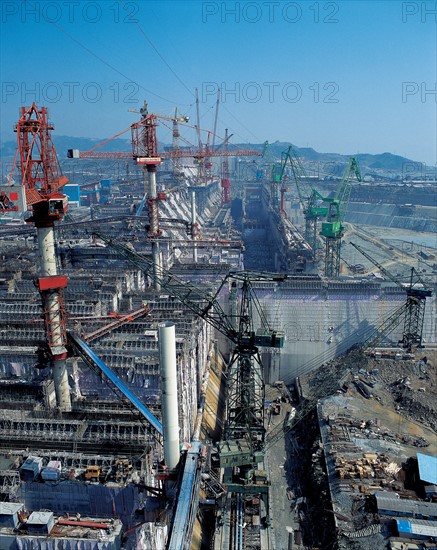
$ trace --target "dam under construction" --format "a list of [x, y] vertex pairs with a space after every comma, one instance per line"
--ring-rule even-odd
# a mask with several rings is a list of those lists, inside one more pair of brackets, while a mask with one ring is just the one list
[[[10, 178], [1, 184], [0, 269], [0, 549], [172, 549], [322, 549], [431, 548], [437, 533], [436, 451], [437, 325], [435, 301], [437, 265], [435, 181], [365, 181], [365, 171], [355, 158], [345, 160], [331, 178], [310, 176], [310, 165], [287, 144], [280, 158], [268, 153], [268, 143], [248, 149], [232, 148], [226, 135], [221, 148], [186, 149], [177, 141], [160, 152], [155, 132], [161, 118], [143, 107], [140, 120], [131, 125], [133, 151], [56, 151], [46, 110], [34, 104], [23, 108], [17, 126], [18, 147]], [[183, 117], [168, 117], [176, 136]]]

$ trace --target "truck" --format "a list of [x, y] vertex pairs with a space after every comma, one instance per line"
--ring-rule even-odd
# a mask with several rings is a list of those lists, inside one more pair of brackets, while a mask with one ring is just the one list
[[97, 465], [91, 465], [87, 467], [84, 473], [84, 479], [87, 481], [101, 482], [110, 481], [117, 481], [115, 482], [125, 481], [132, 471], [132, 465], [128, 458], [122, 458], [114, 461], [110, 469], [106, 468], [105, 469]]
[[92, 466], [87, 466], [86, 470], [84, 474], [84, 479], [88, 481], [99, 481], [102, 471], [101, 467], [97, 465], [90, 465]]

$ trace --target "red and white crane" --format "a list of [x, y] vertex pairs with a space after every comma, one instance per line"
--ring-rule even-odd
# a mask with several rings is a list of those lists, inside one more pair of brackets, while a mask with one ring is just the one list
[[17, 135], [17, 150], [11, 176], [17, 166], [21, 174], [21, 184], [24, 188], [27, 207], [33, 213], [25, 220], [36, 227], [37, 234], [40, 275], [36, 282], [41, 296], [45, 325], [47, 349], [41, 353], [52, 362], [57, 405], [61, 411], [71, 411], [71, 403], [66, 364], [67, 352], [66, 320], [62, 292], [67, 286], [67, 277], [58, 274], [55, 249], [54, 225], [64, 217], [68, 208], [67, 198], [61, 191], [68, 180], [61, 172], [54, 145], [51, 138], [51, 131], [55, 128], [48, 120], [48, 113], [46, 107], [38, 108], [34, 102], [29, 108], [21, 107], [21, 115], [15, 128]]
[[[224, 156], [222, 167], [222, 177], [221, 181], [222, 193], [222, 199], [221, 201], [222, 205], [229, 204], [231, 201], [230, 185], [229, 170], [229, 164], [228, 157]], [[228, 144], [229, 138], [228, 133], [228, 129], [225, 129], [224, 152], [228, 152]]]
[[[131, 158], [139, 165], [144, 166], [148, 173], [147, 197], [149, 222], [148, 235], [152, 241], [152, 253], [154, 266], [154, 284], [156, 290], [160, 290], [158, 280], [162, 264], [158, 238], [161, 234], [158, 216], [158, 201], [165, 199], [165, 194], [157, 193], [156, 172], [163, 159], [172, 159], [193, 158], [198, 167], [200, 173], [204, 174], [204, 167], [210, 163], [210, 157], [249, 156], [262, 156], [261, 152], [244, 149], [228, 151], [227, 146], [222, 150], [212, 149], [209, 144], [210, 131], [206, 145], [202, 143], [199, 124], [199, 112], [197, 115], [198, 123], [195, 127], [198, 139], [198, 149], [179, 149], [168, 151], [158, 152], [158, 142], [156, 130], [158, 123], [158, 119], [173, 120], [172, 118], [147, 112], [147, 102], [144, 102], [144, 106], [140, 109], [141, 119], [124, 130], [100, 143], [88, 151], [82, 152], [76, 149], [70, 149], [67, 154], [68, 158], [95, 159], [122, 159]], [[129, 130], [129, 127], [131, 131], [132, 152], [116, 152], [96, 151], [102, 146]], [[198, 109], [198, 99], [196, 94], [197, 111]], [[228, 196], [230, 195], [228, 186]]]

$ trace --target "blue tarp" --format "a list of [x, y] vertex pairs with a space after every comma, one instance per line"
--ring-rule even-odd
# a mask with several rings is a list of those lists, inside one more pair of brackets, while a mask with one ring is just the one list
[[432, 484], [437, 485], [437, 457], [423, 454], [421, 453], [417, 453], [420, 479], [425, 482]]

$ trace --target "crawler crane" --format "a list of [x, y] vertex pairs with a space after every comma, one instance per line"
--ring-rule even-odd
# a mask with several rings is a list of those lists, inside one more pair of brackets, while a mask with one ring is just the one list
[[[426, 300], [427, 298], [432, 296], [432, 290], [426, 287], [418, 272], [412, 266], [409, 284], [405, 285], [401, 282], [359, 246], [351, 242], [350, 244], [363, 255], [381, 271], [384, 275], [395, 283], [406, 292], [406, 301], [402, 307], [386, 320], [384, 330], [379, 331], [383, 337], [393, 331], [404, 319], [404, 326], [402, 336], [400, 342], [404, 348], [410, 350], [414, 347], [422, 347], [422, 338]], [[371, 343], [375, 346], [382, 338], [378, 339]]]
[[[227, 470], [225, 482], [233, 493], [259, 493], [264, 498], [268, 517], [268, 485], [251, 485], [253, 472], [258, 464], [262, 462], [265, 437], [264, 416], [264, 405], [265, 389], [263, 369], [258, 347], [281, 348], [284, 344], [284, 332], [270, 330], [254, 291], [253, 283], [265, 281], [273, 282], [285, 280], [286, 276], [280, 274], [232, 271], [225, 278], [214, 295], [177, 278], [171, 272], [161, 268], [159, 273], [153, 270], [153, 262], [135, 251], [130, 245], [97, 232], [96, 236], [158, 283], [159, 287], [175, 297], [188, 308], [228, 338], [235, 345], [227, 368], [226, 415], [224, 439], [218, 443], [221, 466]], [[241, 295], [239, 311], [234, 305], [233, 310], [238, 312], [235, 319], [226, 313], [219, 302], [219, 294], [227, 282], [231, 282], [231, 295], [235, 298], [239, 288]], [[263, 328], [254, 331], [254, 317], [256, 313]], [[239, 472], [237, 479], [231, 472], [235, 470]]]

